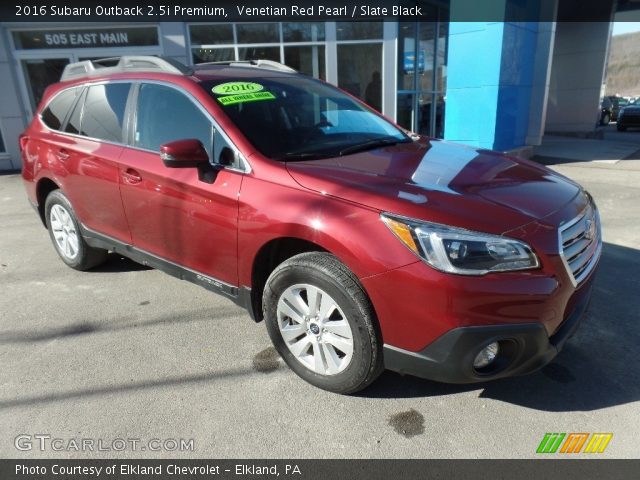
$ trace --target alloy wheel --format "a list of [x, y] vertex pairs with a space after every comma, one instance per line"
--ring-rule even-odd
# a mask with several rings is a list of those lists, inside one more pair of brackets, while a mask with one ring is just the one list
[[350, 363], [353, 355], [353, 334], [347, 318], [335, 300], [327, 293], [318, 287], [307, 284], [296, 284], [286, 289], [280, 296], [277, 306], [277, 316], [279, 331], [286, 345], [293, 355], [302, 365], [318, 374], [325, 375], [335, 375], [346, 369]]
[[50, 214], [50, 224], [52, 231], [58, 250], [63, 256], [69, 260], [73, 260], [77, 257], [79, 250], [79, 237], [70, 213], [61, 204], [56, 204], [51, 207]]

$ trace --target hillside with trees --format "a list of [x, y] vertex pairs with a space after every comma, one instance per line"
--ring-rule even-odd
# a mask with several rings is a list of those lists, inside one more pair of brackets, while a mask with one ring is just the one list
[[636, 96], [640, 95], [640, 32], [613, 36], [611, 40], [606, 82], [606, 95]]

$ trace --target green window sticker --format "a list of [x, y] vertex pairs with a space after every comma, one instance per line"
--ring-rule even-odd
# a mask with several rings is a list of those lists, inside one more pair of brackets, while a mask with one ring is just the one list
[[265, 91], [260, 91], [253, 93], [247, 93], [231, 95], [227, 95], [216, 98], [224, 106], [233, 105], [233, 104], [256, 101], [265, 100], [273, 100], [276, 98], [271, 92]]
[[215, 86], [212, 90], [213, 93], [219, 95], [227, 95], [246, 94], [258, 92], [263, 90], [264, 86], [257, 83], [249, 82], [228, 82]]

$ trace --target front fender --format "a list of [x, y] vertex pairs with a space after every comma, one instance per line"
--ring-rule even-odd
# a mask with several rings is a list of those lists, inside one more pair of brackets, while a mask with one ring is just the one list
[[248, 176], [243, 183], [239, 209], [238, 270], [240, 285], [250, 286], [253, 263], [262, 246], [275, 239], [282, 238], [297, 238], [317, 245], [336, 256], [360, 279], [379, 274], [415, 262], [417, 258], [397, 240], [380, 219], [380, 211], [295, 186], [285, 185], [264, 181]]

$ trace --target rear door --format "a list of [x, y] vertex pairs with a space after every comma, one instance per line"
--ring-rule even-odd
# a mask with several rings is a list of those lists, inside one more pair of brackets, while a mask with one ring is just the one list
[[120, 171], [118, 162], [124, 149], [124, 119], [131, 86], [131, 82], [115, 82], [90, 85], [84, 91], [64, 127], [65, 135], [59, 136], [65, 144], [59, 146], [57, 154], [66, 169], [65, 190], [81, 222], [90, 229], [130, 244], [131, 239], [120, 195], [119, 184]]
[[196, 138], [201, 141], [212, 159], [226, 144], [206, 110], [189, 94], [175, 87], [157, 83], [141, 83], [138, 88], [135, 102], [136, 110], [132, 120], [130, 146], [123, 155], [121, 170], [121, 194], [134, 246], [164, 259], [232, 285], [237, 285], [237, 233], [238, 199], [243, 173], [233, 169], [222, 169], [214, 177], [212, 183], [202, 181], [196, 168], [166, 168], [159, 156], [160, 146], [171, 141]]

